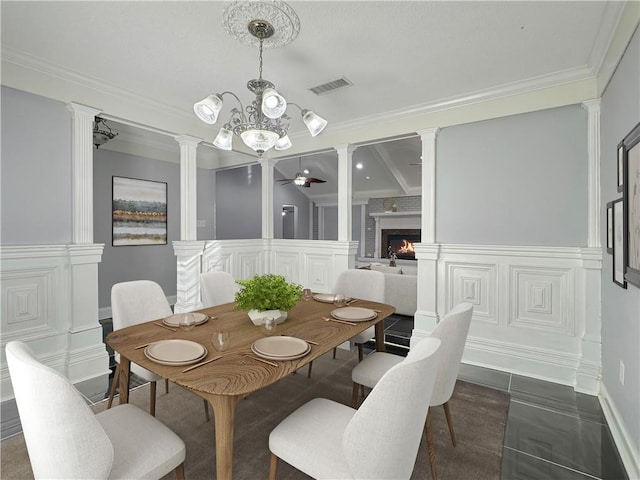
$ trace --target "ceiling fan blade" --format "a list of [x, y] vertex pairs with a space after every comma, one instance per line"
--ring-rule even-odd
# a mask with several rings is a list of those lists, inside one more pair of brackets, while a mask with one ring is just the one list
[[307, 184], [308, 182], [315, 183], [326, 183], [326, 181], [321, 179], [315, 178], [308, 178], [307, 180]]
[[281, 184], [279, 185], [283, 186], [289, 184], [293, 182], [293, 179], [282, 179], [277, 181], [281, 182]]

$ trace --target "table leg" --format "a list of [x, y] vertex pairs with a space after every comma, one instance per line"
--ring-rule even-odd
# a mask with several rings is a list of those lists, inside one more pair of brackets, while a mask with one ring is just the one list
[[229, 395], [210, 395], [208, 399], [213, 409], [214, 414], [215, 426], [216, 460], [216, 480], [232, 480], [233, 455], [234, 425], [235, 421], [235, 407], [240, 397]]
[[385, 352], [386, 350], [384, 339], [384, 321], [381, 321], [375, 324], [375, 335], [376, 351]]
[[120, 356], [120, 362], [119, 385], [119, 404], [128, 403], [129, 397], [129, 390], [130, 368], [130, 360], [121, 355]]

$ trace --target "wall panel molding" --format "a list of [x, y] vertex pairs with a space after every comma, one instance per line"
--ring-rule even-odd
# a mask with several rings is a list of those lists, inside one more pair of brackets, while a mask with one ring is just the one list
[[[85, 392], [92, 399], [103, 398], [106, 391], [109, 371], [107, 353], [102, 338], [102, 328], [98, 321], [97, 294], [97, 264], [101, 259], [103, 245], [98, 244], [71, 244], [67, 245], [34, 245], [0, 246], [0, 288], [1, 296], [0, 327], [2, 334], [0, 345], [4, 347], [10, 341], [18, 340], [27, 343], [42, 362], [64, 374], [74, 383], [91, 382], [95, 391]], [[0, 386], [3, 402], [11, 399], [13, 394], [3, 347], [0, 366]], [[13, 424], [9, 418], [7, 425]]]
[[437, 281], [426, 284], [427, 293], [423, 282], [419, 288], [420, 296], [434, 295], [438, 298], [435, 315], [423, 311], [419, 304], [413, 334], [416, 339], [426, 335], [435, 327], [434, 319], [439, 320], [458, 303], [466, 301], [474, 305], [474, 313], [464, 358], [467, 362], [573, 386], [578, 391], [593, 394], [598, 392], [601, 373], [600, 338], [596, 334], [600, 324], [599, 311], [587, 307], [599, 284], [593, 282], [601, 268], [602, 250], [596, 248], [482, 245], [433, 244], [429, 251], [432, 255], [421, 254], [422, 245], [417, 247], [418, 271], [435, 264]]

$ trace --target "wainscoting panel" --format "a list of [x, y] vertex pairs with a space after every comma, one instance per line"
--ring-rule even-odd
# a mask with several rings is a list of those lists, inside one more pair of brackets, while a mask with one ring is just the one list
[[[83, 390], [93, 401], [102, 398], [107, 389], [108, 373], [108, 357], [102, 338], [102, 329], [98, 321], [97, 290], [97, 265], [101, 258], [103, 245], [94, 244], [78, 245], [46, 245], [0, 246], [0, 285], [1, 299], [0, 322], [2, 351], [0, 366], [0, 388], [3, 406], [2, 431], [3, 436], [19, 428], [16, 409], [8, 407], [12, 403], [13, 394], [4, 347], [10, 341], [18, 340], [27, 343], [42, 362], [64, 374], [73, 382], [91, 384], [91, 391]], [[95, 294], [74, 295], [73, 291], [90, 292]]]
[[[574, 386], [587, 393], [596, 393], [601, 367], [600, 355], [592, 348], [594, 341], [599, 344], [599, 319], [586, 316], [599, 314], [586, 306], [588, 301], [586, 293], [598, 286], [588, 284], [597, 280], [595, 276], [586, 274], [586, 269], [593, 270], [595, 260], [601, 269], [601, 250], [591, 248], [533, 247], [439, 244], [436, 290], [438, 318], [442, 318], [455, 305], [461, 302], [471, 302], [475, 308], [464, 357], [464, 362], [490, 367]], [[428, 320], [417, 315], [414, 336], [421, 337], [431, 330]]]
[[[193, 282], [192, 277], [211, 270], [220, 270], [228, 272], [237, 280], [250, 278], [256, 274], [273, 273], [283, 275], [288, 280], [299, 284], [318, 292], [330, 292], [338, 273], [346, 269], [354, 267], [358, 242], [323, 241], [319, 240], [288, 240], [280, 239], [272, 240], [255, 239], [251, 240], [218, 240], [179, 242], [173, 242], [178, 260], [178, 296], [191, 285], [199, 289], [199, 282]], [[184, 271], [188, 265], [194, 264], [192, 260], [197, 257], [201, 257], [200, 263], [201, 268], [198, 272]], [[189, 305], [192, 297], [184, 299], [185, 305]], [[178, 299], [176, 303], [176, 312], [180, 308]], [[186, 256], [190, 261], [180, 259]], [[198, 289], [198, 302], [200, 297]]]

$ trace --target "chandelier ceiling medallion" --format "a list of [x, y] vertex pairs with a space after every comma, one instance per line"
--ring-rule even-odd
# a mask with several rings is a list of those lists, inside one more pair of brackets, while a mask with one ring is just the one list
[[255, 95], [255, 99], [245, 108], [237, 95], [230, 91], [212, 94], [194, 104], [194, 111], [198, 118], [208, 124], [215, 124], [223, 107], [223, 97], [230, 94], [240, 105], [231, 109], [229, 119], [219, 131], [212, 144], [223, 150], [232, 150], [233, 135], [240, 137], [245, 144], [260, 156], [269, 149], [284, 150], [292, 146], [288, 133], [291, 118], [286, 113], [289, 104], [300, 109], [302, 119], [312, 136], [318, 135], [327, 125], [327, 121], [311, 111], [287, 100], [277, 92], [273, 83], [262, 78], [263, 48], [277, 48], [287, 45], [297, 37], [300, 27], [298, 15], [286, 4], [280, 0], [259, 1], [235, 1], [225, 9], [223, 16], [223, 24], [227, 32], [245, 44], [259, 47], [259, 78], [248, 81], [247, 88]]

